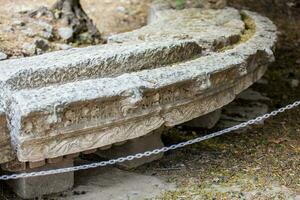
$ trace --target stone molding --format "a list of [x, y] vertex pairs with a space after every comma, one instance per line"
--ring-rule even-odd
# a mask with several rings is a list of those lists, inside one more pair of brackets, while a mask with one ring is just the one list
[[[164, 11], [163, 17], [138, 30], [110, 37], [110, 44], [55, 52], [33, 57], [4, 61], [0, 61], [0, 95], [4, 99], [0, 115], [0, 128], [1, 142], [10, 137], [18, 160], [22, 162], [34, 162], [103, 147], [115, 143], [143, 136], [162, 126], [170, 127], [209, 113], [231, 102], [242, 91], [261, 78], [270, 62], [274, 61], [273, 49], [277, 39], [275, 26], [270, 20], [255, 13], [247, 11], [240, 12], [232, 8], [221, 10], [190, 9], [179, 11], [170, 10], [171, 14]], [[240, 36], [245, 32], [246, 26], [242, 19], [242, 15], [251, 19], [255, 25], [254, 33], [247, 41], [239, 43]], [[180, 25], [191, 19], [190, 25], [181, 27], [173, 34], [176, 27], [170, 20], [173, 15], [180, 16], [176, 19]], [[0, 152], [0, 164], [9, 160], [6, 153]], [[214, 22], [213, 28], [207, 28], [213, 32], [205, 34], [203, 28]], [[161, 29], [166, 23], [170, 23], [170, 28]], [[7, 125], [1, 122], [9, 118]], [[3, 148], [11, 147], [4, 144]], [[147, 32], [154, 34], [147, 36]], [[219, 26], [220, 30], [214, 30]], [[196, 13], [194, 17], [191, 13]], [[221, 49], [227, 47], [225, 51]]]

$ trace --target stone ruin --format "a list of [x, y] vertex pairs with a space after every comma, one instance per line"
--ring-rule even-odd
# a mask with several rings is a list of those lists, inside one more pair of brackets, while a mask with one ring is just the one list
[[[274, 59], [273, 51], [276, 40], [276, 28], [270, 20], [256, 13], [237, 10], [233, 8], [214, 9], [192, 8], [177, 10], [172, 8], [171, 4], [165, 2], [153, 4], [151, 8], [148, 25], [133, 31], [112, 36], [108, 40], [108, 44], [59, 51], [31, 57], [0, 61], [0, 141], [0, 162], [3, 170], [11, 172], [20, 172], [69, 166], [73, 166], [73, 159], [81, 153], [95, 152], [107, 158], [113, 158], [156, 148], [162, 146], [160, 135], [162, 127], [170, 127], [187, 122], [195, 125], [217, 113], [220, 108], [234, 100], [237, 95], [263, 76], [268, 66]], [[15, 192], [24, 198], [31, 198], [39, 195], [66, 190], [73, 186], [73, 172], [51, 176], [20, 179], [9, 182]], [[148, 159], [125, 163], [124, 167], [133, 167], [158, 158], [162, 155]]]

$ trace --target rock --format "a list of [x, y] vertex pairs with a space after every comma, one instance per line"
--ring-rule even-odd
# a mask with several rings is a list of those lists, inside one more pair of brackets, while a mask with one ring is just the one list
[[[247, 105], [240, 105], [235, 102], [234, 102], [223, 108], [223, 112], [220, 120], [217, 126], [219, 128], [226, 128], [230, 127], [257, 117], [267, 113], [268, 111], [268, 105], [267, 105], [263, 103], [254, 103], [256, 102], [251, 103], [247, 103]], [[263, 124], [264, 122], [262, 121], [257, 123], [259, 124]], [[244, 130], [239, 130], [242, 131]]]
[[126, 12], [126, 8], [122, 6], [119, 6], [116, 8], [117, 12], [125, 13]]
[[59, 44], [61, 43], [55, 45], [61, 50], [67, 50], [73, 48], [71, 45], [65, 44]]
[[51, 32], [43, 31], [40, 36], [44, 38], [49, 39], [53, 37], [53, 34]]
[[43, 53], [49, 49], [49, 42], [46, 40], [39, 38], [35, 40], [32, 44], [28, 43], [25, 43], [23, 46], [23, 50], [30, 55], [40, 54]]
[[[215, 41], [222, 41], [227, 45], [233, 42], [232, 37], [243, 33], [245, 25], [238, 10], [231, 8], [227, 8], [223, 10], [205, 10], [204, 14], [202, 9], [170, 10], [166, 12], [163, 17], [141, 29], [117, 36], [119, 42], [61, 51], [53, 52], [37, 56], [0, 62], [0, 80], [3, 87], [0, 93], [5, 96], [4, 101], [9, 102], [4, 109], [6, 117], [14, 126], [7, 133], [14, 135], [18, 159], [23, 162], [34, 162], [54, 157], [58, 157], [103, 147], [120, 142], [139, 138], [157, 129], [163, 125], [169, 127], [177, 125], [214, 111], [234, 100], [238, 94], [262, 77], [273, 58], [272, 50], [276, 40], [276, 28], [271, 21], [266, 18], [251, 12], [244, 11], [245, 15], [249, 16], [257, 28], [254, 35], [247, 42], [220, 53], [215, 47]], [[229, 28], [228, 21], [241, 23], [239, 28], [235, 25]], [[203, 56], [203, 48], [212, 54]], [[182, 39], [181, 35], [185, 35], [187, 39]], [[144, 38], [148, 42], [140, 42]]]
[[73, 29], [69, 27], [62, 27], [58, 29], [58, 33], [61, 38], [65, 40], [68, 40], [72, 38], [74, 33]]
[[256, 83], [264, 85], [268, 84], [268, 80], [263, 78], [261, 78], [261, 79], [256, 82]]
[[31, 28], [28, 27], [20, 31], [22, 32], [22, 33], [29, 37], [34, 37], [36, 35]]
[[7, 26], [2, 29], [4, 32], [10, 33], [14, 31], [13, 27], [11, 26]]
[[219, 109], [215, 111], [200, 117], [194, 119], [184, 124], [185, 125], [194, 128], [203, 128], [210, 129], [214, 127], [217, 123], [219, 120], [221, 116], [221, 109]]
[[297, 79], [291, 79], [290, 82], [290, 86], [293, 88], [297, 88], [299, 85], [299, 80]]
[[[226, 128], [230, 127], [257, 117], [267, 113], [269, 108], [267, 104], [265, 103], [270, 101], [270, 98], [266, 97], [260, 93], [256, 91], [255, 91], [250, 88], [244, 91], [240, 94], [238, 96], [235, 101], [224, 107], [223, 106], [223, 111], [221, 117], [221, 118], [217, 126], [220, 128]], [[262, 122], [264, 121], [260, 122], [258, 123], [264, 123]]]
[[[7, 182], [8, 184], [13, 190], [16, 193], [21, 197], [25, 199], [29, 199], [39, 197], [48, 194], [57, 193], [72, 188], [74, 181], [74, 172], [66, 172], [68, 173], [63, 173], [51, 175], [35, 177], [17, 179], [15, 180], [11, 180]], [[49, 164], [46, 166], [40, 167], [33, 170], [32, 169], [28, 169], [24, 172], [40, 171], [68, 167], [73, 167], [73, 160], [66, 160], [62, 162], [57, 164]]]
[[240, 94], [239, 94], [237, 98], [239, 99], [251, 101], [270, 101], [270, 98], [267, 97], [258, 92], [251, 89], [248, 89], [246, 90]]
[[7, 59], [8, 56], [6, 54], [2, 52], [0, 52], [0, 60], [4, 60]]
[[38, 24], [38, 25], [42, 27], [42, 30], [41, 37], [48, 39], [52, 38], [53, 36], [53, 26], [48, 23], [43, 21], [39, 21]]
[[36, 39], [34, 42], [34, 43], [36, 47], [37, 48], [42, 50], [43, 51], [47, 51], [49, 48], [49, 42], [47, 40], [41, 39]]
[[82, 33], [79, 35], [79, 40], [82, 41], [87, 42], [87, 43], [92, 41], [92, 37], [90, 33], [86, 32]]
[[13, 26], [24, 26], [27, 24], [23, 21], [19, 20], [14, 20], [12, 23]]
[[32, 55], [36, 54], [36, 45], [35, 44], [25, 43], [24, 43], [22, 47], [22, 48], [27, 54]]
[[[99, 150], [96, 154], [104, 158], [111, 159], [128, 156], [129, 155], [135, 155], [135, 154], [153, 150], [156, 149], [164, 147], [164, 144], [162, 143], [161, 136], [162, 131], [160, 130], [158, 131], [154, 131], [154, 133], [150, 133], [145, 136], [130, 140], [129, 139], [126, 143], [116, 146], [116, 145], [111, 148], [107, 150]], [[152, 155], [144, 158], [136, 159], [130, 161], [126, 161], [122, 163], [117, 163], [117, 165], [122, 167], [123, 168], [130, 169], [135, 168], [142, 165], [159, 159], [163, 157], [163, 153], [159, 153], [159, 154]]]

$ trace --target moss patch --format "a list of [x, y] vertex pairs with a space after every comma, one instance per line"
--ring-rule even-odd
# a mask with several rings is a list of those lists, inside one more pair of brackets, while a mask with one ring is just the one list
[[251, 38], [253, 37], [256, 31], [256, 25], [254, 20], [250, 17], [244, 13], [242, 11], [241, 16], [243, 21], [245, 25], [245, 28], [243, 32], [240, 36], [239, 40], [235, 43], [231, 45], [226, 46], [220, 49], [219, 52], [224, 52], [224, 51], [232, 49], [238, 45], [246, 42]]

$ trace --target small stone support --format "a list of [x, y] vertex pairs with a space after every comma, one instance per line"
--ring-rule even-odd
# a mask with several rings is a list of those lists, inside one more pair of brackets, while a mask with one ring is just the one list
[[190, 121], [183, 124], [189, 127], [196, 128], [203, 128], [210, 129], [214, 127], [217, 123], [219, 120], [221, 116], [221, 108], [210, 113], [200, 117], [194, 119]]
[[[111, 159], [132, 155], [155, 149], [164, 147], [164, 143], [163, 145], [161, 138], [162, 131], [158, 130], [141, 137], [127, 141], [125, 144], [121, 145], [113, 145], [113, 147], [107, 150], [99, 150], [95, 153], [99, 156], [104, 158]], [[163, 153], [159, 153], [161, 154], [153, 155], [151, 156], [138, 159], [135, 159], [131, 161], [127, 161], [118, 164], [121, 168], [130, 169], [135, 168], [142, 165], [159, 159], [163, 157]]]
[[[52, 175], [34, 177], [17, 179], [8, 181], [7, 183], [17, 195], [24, 199], [30, 199], [42, 196], [48, 194], [61, 192], [69, 189], [73, 187], [74, 181], [74, 173], [72, 172], [65, 173]], [[48, 164], [42, 167], [37, 168], [33, 169], [27, 169], [24, 171], [17, 173], [28, 172], [39, 171], [60, 168], [69, 167], [73, 166], [73, 160], [69, 159], [62, 162], [54, 164]]]

